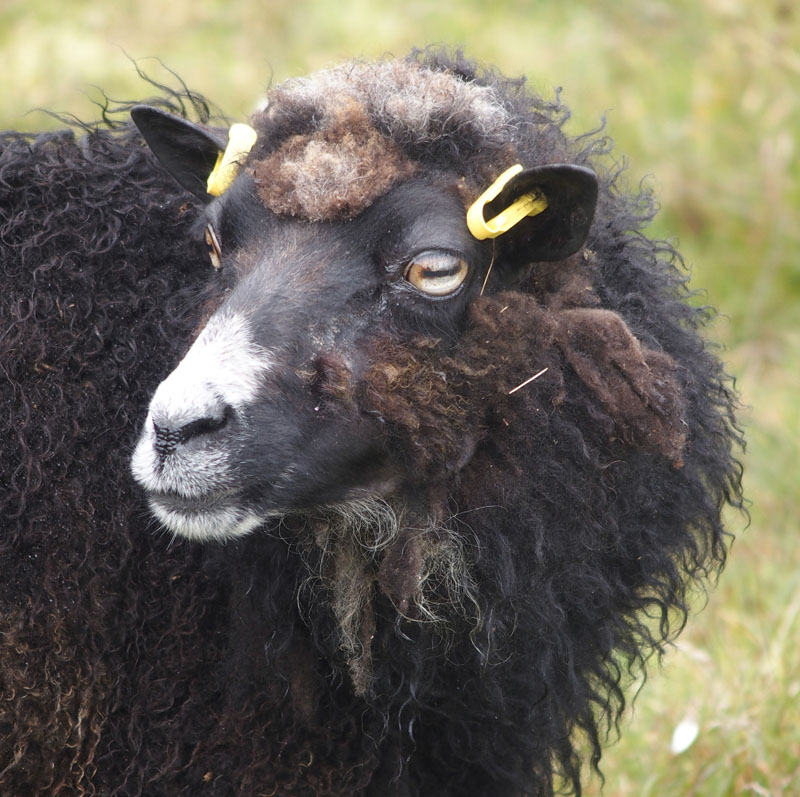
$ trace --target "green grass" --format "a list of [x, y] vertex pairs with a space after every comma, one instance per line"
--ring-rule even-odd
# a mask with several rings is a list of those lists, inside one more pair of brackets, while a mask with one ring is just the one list
[[[268, 3], [242, 0], [123, 0], [115, 4], [77, 0], [6, 0], [0, 9], [0, 50], [5, 77], [0, 103], [0, 127], [34, 130], [55, 126], [51, 118], [28, 110], [43, 107], [94, 119], [98, 85], [114, 98], [137, 99], [148, 94], [127, 54], [158, 80], [175, 81], [153, 58], [157, 57], [232, 116], [245, 116], [270, 83], [357, 55], [403, 54], [412, 46], [436, 41], [463, 46], [469, 55], [498, 65], [506, 74], [527, 74], [532, 87], [549, 96], [558, 85], [575, 114], [569, 128], [575, 133], [594, 127], [604, 115], [608, 130], [630, 162], [631, 185], [646, 177], [663, 203], [652, 232], [676, 240], [692, 269], [692, 282], [723, 314], [713, 328], [741, 388], [749, 447], [744, 458], [753, 521], [735, 544], [728, 566], [705, 609], [694, 616], [661, 670], [653, 669], [622, 729], [622, 739], [603, 756], [607, 795], [800, 795], [800, 497], [798, 455], [800, 424], [800, 12], [790, 0], [575, 0], [518, 0], [442, 2], [370, 0], [272, 0]], [[698, 720], [700, 732], [692, 747], [677, 756], [669, 752], [673, 727], [688, 715]], [[743, 520], [732, 514], [731, 527], [741, 533]], [[599, 783], [591, 781], [588, 794], [599, 794]]]

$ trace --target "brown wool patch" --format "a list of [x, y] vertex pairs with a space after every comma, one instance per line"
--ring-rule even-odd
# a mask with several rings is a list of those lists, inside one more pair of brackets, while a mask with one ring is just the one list
[[[554, 309], [541, 305], [532, 295], [510, 292], [478, 299], [470, 306], [469, 325], [461, 339], [458, 357], [443, 357], [434, 340], [420, 338], [395, 349], [385, 340], [373, 351], [374, 363], [365, 375], [367, 407], [380, 415], [405, 443], [405, 456], [430, 483], [442, 479], [463, 460], [465, 441], [480, 441], [491, 415], [507, 428], [530, 422], [530, 414], [560, 405], [566, 397], [565, 371], [574, 371], [595, 403], [612, 423], [609, 434], [631, 446], [659, 452], [679, 467], [686, 440], [685, 399], [677, 366], [669, 355], [643, 347], [617, 313], [589, 307]], [[536, 381], [509, 396], [511, 390], [541, 370], [547, 369]], [[571, 280], [565, 289], [573, 291]]]
[[645, 447], [658, 450], [678, 465], [686, 440], [683, 418], [685, 410], [683, 393], [677, 378], [677, 366], [669, 355], [642, 347], [620, 316], [611, 311], [596, 309], [561, 310], [557, 315], [558, 321], [557, 341], [566, 359], [586, 386], [598, 397], [615, 422], [624, 439]]
[[406, 615], [412, 600], [420, 590], [422, 581], [423, 560], [419, 533], [405, 529], [385, 553], [378, 572], [377, 579], [382, 592], [390, 598], [401, 614]]
[[330, 111], [319, 130], [309, 134], [292, 136], [253, 168], [260, 199], [275, 213], [291, 215], [312, 221], [324, 221], [354, 217], [397, 182], [412, 175], [417, 167], [404, 157], [397, 145], [373, 126], [364, 107], [353, 99], [345, 98], [340, 105]]
[[473, 409], [461, 398], [459, 388], [454, 380], [462, 375], [446, 372], [437, 341], [427, 338], [420, 338], [400, 344], [388, 339], [375, 342], [372, 354], [374, 362], [365, 375], [365, 404], [400, 431], [401, 438], [407, 443], [409, 460], [421, 474], [445, 473], [461, 459], [462, 441], [467, 437], [474, 422]]

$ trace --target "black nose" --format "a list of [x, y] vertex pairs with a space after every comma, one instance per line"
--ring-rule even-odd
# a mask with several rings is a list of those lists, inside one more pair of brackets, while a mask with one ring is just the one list
[[219, 414], [198, 418], [179, 426], [172, 426], [152, 421], [155, 434], [155, 448], [158, 455], [162, 460], [174, 452], [179, 445], [183, 445], [193, 438], [213, 433], [226, 426], [233, 411], [230, 407], [224, 407]]

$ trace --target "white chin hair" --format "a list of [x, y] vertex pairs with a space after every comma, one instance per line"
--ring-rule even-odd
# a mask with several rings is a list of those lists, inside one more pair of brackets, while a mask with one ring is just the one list
[[254, 530], [264, 522], [264, 518], [250, 511], [234, 507], [229, 507], [192, 512], [168, 509], [161, 505], [156, 498], [150, 501], [151, 510], [164, 527], [178, 535], [196, 541], [207, 541], [211, 540], [224, 541], [243, 536]]

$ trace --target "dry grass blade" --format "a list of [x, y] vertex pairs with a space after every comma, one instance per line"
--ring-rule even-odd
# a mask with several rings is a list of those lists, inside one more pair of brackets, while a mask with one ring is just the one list
[[523, 382], [511, 390], [510, 390], [508, 395], [510, 395], [521, 389], [541, 376], [549, 369], [546, 367]]

